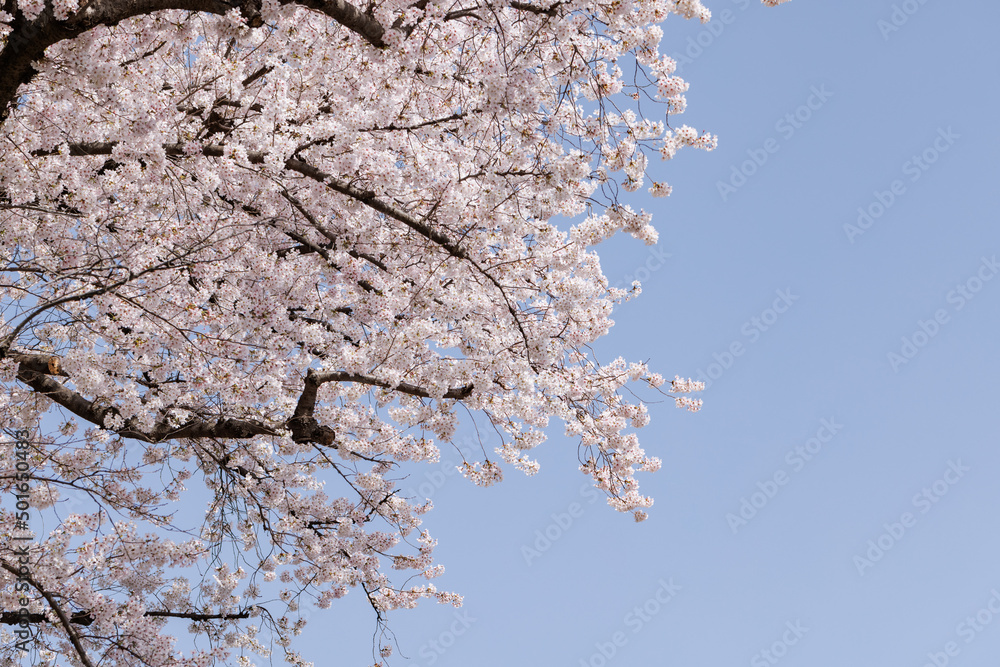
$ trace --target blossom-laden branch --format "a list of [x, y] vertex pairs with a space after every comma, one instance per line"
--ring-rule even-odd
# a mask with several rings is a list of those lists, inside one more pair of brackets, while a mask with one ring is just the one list
[[76, 658], [85, 667], [94, 667], [88, 652], [84, 646], [78, 631], [72, 624], [71, 615], [65, 611], [55, 595], [50, 591], [46, 590], [30, 573], [24, 573], [19, 567], [0, 559], [0, 568], [26, 582], [40, 594], [64, 628], [75, 652]]
[[[29, 17], [24, 11], [17, 12], [0, 54], [0, 122], [6, 119], [21, 87], [30, 83], [36, 71], [31, 63], [41, 59], [48, 48], [57, 43], [77, 37], [100, 26], [115, 26], [125, 20], [170, 10], [178, 10], [218, 15], [238, 10], [249, 26], [258, 28], [264, 23], [261, 14], [261, 0], [237, 0], [232, 3], [221, 0], [87, 0], [72, 13], [56, 7], [66, 7], [71, 3], [54, 3]], [[385, 30], [371, 14], [363, 12], [345, 0], [281, 0], [284, 5], [299, 5], [323, 14], [360, 36], [372, 46], [384, 47]]]
[[[108, 427], [109, 418], [120, 415], [120, 410], [96, 400], [89, 400], [49, 376], [56, 375], [67, 376], [58, 357], [50, 355], [11, 353], [10, 358], [18, 363], [17, 378], [36, 391], [81, 418], [101, 428]], [[355, 383], [379, 387], [415, 397], [432, 398], [431, 390], [404, 382], [394, 385], [388, 381], [355, 373], [338, 372], [316, 373], [309, 371], [295, 413], [285, 426], [295, 441], [309, 441], [327, 445], [334, 444], [335, 431], [328, 427], [319, 427], [313, 417], [318, 386], [329, 382]], [[248, 439], [260, 435], [277, 436], [281, 426], [268, 425], [258, 421], [241, 419], [220, 419], [216, 421], [193, 419], [178, 425], [173, 424], [165, 417], [153, 429], [143, 430], [127, 422], [123, 426], [109, 429], [122, 437], [153, 443], [176, 439]], [[446, 389], [440, 398], [461, 400], [469, 397], [473, 391], [473, 385]]]

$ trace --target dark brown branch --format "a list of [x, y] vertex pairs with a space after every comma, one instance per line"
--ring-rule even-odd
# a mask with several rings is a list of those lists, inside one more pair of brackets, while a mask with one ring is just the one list
[[[418, 397], [430, 398], [431, 394], [427, 389], [408, 383], [400, 383], [394, 386], [389, 382], [368, 376], [343, 372], [325, 373], [318, 374], [310, 370], [304, 382], [303, 390], [292, 418], [285, 424], [296, 442], [313, 442], [329, 446], [335, 442], [335, 431], [327, 426], [320, 426], [313, 416], [318, 388], [326, 382], [352, 382], [379, 387]], [[57, 372], [66, 377], [56, 356], [18, 354], [24, 361], [19, 364], [17, 379], [83, 419], [102, 428], [107, 428], [106, 420], [119, 414], [118, 410], [97, 400], [89, 400], [51, 377]], [[203, 419], [194, 419], [178, 426], [170, 425], [164, 417], [151, 431], [139, 430], [129, 419], [122, 427], [112, 430], [120, 436], [153, 443], [180, 438], [248, 439], [258, 435], [279, 435], [276, 429], [256, 421], [237, 419], [220, 419], [214, 422]], [[443, 398], [461, 400], [471, 395], [473, 388], [472, 384], [461, 387], [448, 389]]]
[[[326, 247], [313, 243], [303, 235], [291, 230], [280, 230], [284, 234], [290, 238], [300, 243], [304, 247], [308, 248], [310, 252], [314, 252], [318, 254], [333, 268], [342, 272], [342, 268], [332, 260]], [[369, 282], [365, 280], [359, 280], [355, 282], [367, 292], [373, 292], [381, 295], [381, 291], [377, 289]]]
[[246, 78], [241, 83], [242, 87], [246, 88], [258, 79], [273, 71], [274, 66], [262, 66], [255, 72]]
[[300, 5], [323, 13], [357, 34], [374, 46], [380, 48], [385, 46], [383, 39], [385, 28], [369, 14], [361, 12], [354, 6], [343, 0], [282, 0], [281, 5]]
[[[309, 212], [301, 202], [287, 191], [283, 191], [281, 194], [308, 222], [332, 244], [330, 247], [335, 247], [337, 237], [327, 230], [314, 215]], [[362, 259], [384, 271], [388, 271], [387, 266], [380, 260], [366, 253], [363, 253], [354, 249], [347, 249], [346, 252], [351, 256], [357, 259]]]
[[557, 15], [558, 8], [565, 3], [561, 2], [558, 2], [547, 8], [536, 6], [515, 0], [508, 4], [511, 8], [532, 13], [554, 17]]
[[28, 354], [13, 352], [6, 355], [6, 356], [19, 364], [19, 369], [44, 374], [68, 377], [68, 373], [62, 368], [60, 358], [56, 356], [39, 354]]
[[57, 616], [65, 629], [69, 639], [80, 660], [85, 667], [94, 667], [74, 627], [72, 627], [70, 618], [56, 601], [54, 596], [43, 588], [34, 578], [5, 561], [0, 561], [0, 566], [20, 579], [26, 581], [39, 592]]
[[167, 41], [161, 41], [157, 46], [150, 50], [143, 53], [135, 58], [128, 60], [124, 61], [120, 66], [125, 67], [129, 65], [151, 56], [158, 52], [162, 47], [166, 45]]
[[[420, 397], [428, 398], [432, 395], [425, 389], [408, 383], [400, 383], [394, 386], [389, 382], [368, 376], [343, 372], [318, 373], [310, 368], [304, 383], [304, 387], [289, 425], [296, 441], [310, 441], [329, 445], [333, 443], [335, 433], [328, 427], [319, 425], [313, 416], [319, 387], [328, 382], [352, 382], [385, 388]], [[471, 384], [458, 388], [449, 389], [445, 394], [444, 398], [461, 399], [467, 398], [474, 391]]]
[[[141, 431], [128, 422], [121, 428], [113, 430], [120, 436], [153, 443], [179, 438], [247, 439], [259, 435], [278, 435], [277, 431], [259, 422], [236, 419], [221, 419], [215, 422], [200, 419], [196, 419], [176, 427], [162, 421], [151, 431]], [[119, 414], [116, 408], [94, 401], [90, 401], [47, 375], [33, 371], [19, 368], [16, 378], [83, 419], [102, 428], [106, 428], [106, 418]]]
[[[159, 611], [146, 611], [143, 615], [147, 617], [157, 617], [180, 618], [198, 622], [213, 620], [232, 620], [245, 619], [250, 617], [249, 611], [245, 611], [234, 614], [206, 614], [191, 612], [181, 612]], [[49, 619], [43, 613], [22, 613], [18, 611], [5, 611], [0, 613], [0, 624], [11, 625], [17, 625], [23, 622], [31, 624], [48, 623]], [[80, 611], [72, 614], [68, 617], [70, 622], [76, 625], [89, 626], [96, 620], [88, 611]]]
[[[431, 394], [427, 389], [411, 384], [403, 382], [395, 385], [387, 381], [372, 377], [358, 374], [342, 372], [331, 372], [327, 373], [311, 373], [314, 382], [320, 385], [329, 382], [350, 382], [369, 385], [393, 390], [408, 395], [425, 398], [432, 398]], [[442, 398], [461, 400], [469, 397], [472, 393], [474, 388], [472, 384], [456, 388], [449, 388]]]
[[[420, 128], [461, 119], [466, 117], [468, 114], [464, 112], [454, 113], [448, 116], [440, 118], [426, 120], [412, 125], [402, 126], [391, 124], [381, 127], [368, 128], [361, 130], [365, 132], [386, 131], [412, 131]], [[481, 113], [481, 110], [477, 109], [471, 113]]]
[[[0, 53], [0, 123], [6, 120], [16, 101], [20, 87], [31, 82], [36, 72], [32, 63], [41, 60], [47, 48], [62, 41], [74, 38], [99, 26], [114, 26], [127, 19], [167, 10], [183, 10], [219, 15], [224, 15], [236, 7], [250, 26], [257, 27], [263, 24], [260, 12], [261, 0], [233, 0], [232, 4], [219, 0], [91, 0], [83, 4], [83, 8], [64, 21], [55, 20], [51, 4], [34, 20], [28, 22], [19, 11], [7, 37], [7, 41]], [[373, 46], [381, 48], [385, 46], [383, 39], [386, 29], [371, 15], [363, 12], [344, 0], [282, 0], [282, 5], [300, 5], [324, 14], [360, 36]]]

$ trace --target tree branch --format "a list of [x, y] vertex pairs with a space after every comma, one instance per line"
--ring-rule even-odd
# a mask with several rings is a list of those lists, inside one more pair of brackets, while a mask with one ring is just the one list
[[[387, 381], [364, 375], [342, 372], [318, 373], [310, 369], [304, 382], [304, 386], [292, 418], [286, 424], [295, 442], [314, 442], [329, 446], [335, 441], [335, 431], [327, 426], [320, 426], [313, 416], [318, 388], [328, 382], [351, 382], [379, 387], [422, 398], [431, 398], [432, 394], [425, 388], [408, 383], [393, 384]], [[83, 419], [102, 428], [107, 428], [106, 418], [120, 414], [118, 409], [95, 400], [91, 401], [49, 376], [56, 373], [68, 377], [56, 356], [16, 354], [16, 358], [24, 359], [18, 366], [17, 379]], [[220, 419], [215, 422], [202, 419], [193, 419], [180, 426], [170, 426], [164, 417], [152, 431], [139, 430], [129, 420], [119, 429], [109, 429], [123, 437], [154, 443], [180, 438], [248, 439], [258, 435], [278, 435], [278, 430], [256, 421], [237, 419]], [[461, 400], [471, 395], [474, 387], [470, 384], [461, 387], [447, 389], [443, 398]]]
[[54, 596], [43, 588], [40, 583], [5, 561], [0, 561], [0, 566], [17, 577], [26, 581], [39, 592], [59, 618], [78, 656], [85, 667], [94, 667], [75, 629], [71, 624], [71, 619], [56, 601]]
[[[162, 421], [151, 431], [147, 432], [138, 429], [128, 422], [121, 428], [112, 430], [120, 436], [155, 443], [170, 439], [189, 438], [245, 439], [260, 435], [278, 435], [277, 431], [259, 422], [237, 419], [221, 419], [215, 422], [200, 419], [196, 419], [176, 427]], [[78, 393], [40, 372], [18, 368], [17, 379], [87, 421], [102, 428], [107, 428], [106, 417], [120, 414], [115, 407], [101, 404], [97, 401], [89, 401]]]
[[323, 13], [357, 34], [374, 46], [380, 48], [385, 46], [383, 39], [385, 31], [381, 24], [370, 15], [362, 12], [349, 3], [342, 0], [281, 0], [281, 5], [300, 5], [314, 10]]
[[553, 17], [557, 15], [559, 7], [565, 3], [560, 1], [547, 8], [533, 5], [515, 0], [509, 3], [510, 8], [533, 13]]
[[59, 356], [36, 354], [27, 354], [16, 352], [10, 352], [6, 356], [19, 364], [19, 369], [44, 374], [68, 377], [68, 373], [62, 368]]
[[[224, 15], [233, 9], [238, 9], [251, 27], [259, 27], [264, 23], [260, 15], [261, 0], [233, 0], [232, 4], [219, 0], [92, 0], [85, 3], [82, 9], [63, 21], [55, 20], [51, 3], [36, 19], [29, 21], [18, 11], [0, 55], [0, 123], [6, 120], [14, 105], [20, 87], [31, 82], [37, 72], [31, 63], [41, 60], [47, 48], [59, 42], [76, 37], [98, 26], [114, 26], [127, 19], [167, 10], [184, 10], [219, 15]], [[324, 14], [361, 37], [373, 46], [380, 48], [386, 47], [383, 39], [386, 29], [371, 15], [360, 10], [345, 0], [281, 0], [282, 5], [300, 5]]]
[[[431, 398], [431, 392], [419, 386], [403, 382], [396, 385], [384, 380], [358, 374], [342, 372], [330, 372], [328, 373], [312, 373], [313, 381], [320, 385], [329, 382], [350, 382], [375, 386], [393, 390], [416, 397]], [[472, 383], [461, 387], [448, 389], [442, 398], [461, 400], [469, 397], [472, 393], [474, 388]]]
[[[156, 617], [179, 618], [195, 621], [222, 620], [230, 620], [245, 619], [250, 617], [249, 611], [245, 611], [234, 614], [207, 614], [191, 612], [154, 611], [146, 611], [143, 615], [147, 617]], [[18, 611], [2, 611], [0, 615], [0, 624], [11, 625], [17, 625], [23, 622], [31, 624], [46, 623], [50, 621], [43, 613], [22, 613]], [[96, 620], [88, 611], [80, 611], [72, 614], [68, 617], [70, 622], [76, 625], [89, 626]]]

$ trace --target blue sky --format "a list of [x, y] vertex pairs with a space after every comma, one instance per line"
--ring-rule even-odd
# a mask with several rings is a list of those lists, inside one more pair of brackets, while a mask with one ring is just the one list
[[[601, 358], [644, 360], [667, 377], [709, 375], [703, 412], [691, 415], [666, 402], [651, 406], [652, 424], [640, 433], [647, 450], [664, 459], [662, 471], [642, 476], [643, 490], [657, 498], [646, 523], [636, 524], [587, 492], [573, 442], [558, 435], [537, 451], [543, 470], [530, 480], [512, 471], [498, 488], [478, 489], [456, 475], [432, 474], [460, 460], [444, 452], [441, 465], [414, 475], [437, 505], [424, 524], [440, 542], [436, 555], [447, 571], [435, 584], [466, 595], [463, 611], [429, 605], [389, 616], [404, 656], [392, 664], [485, 667], [513, 665], [802, 666], [883, 665], [987, 667], [1000, 652], [1000, 454], [997, 449], [1000, 305], [998, 206], [998, 3], [923, 0], [824, 3], [796, 0], [772, 10], [746, 0], [718, 0], [711, 27], [674, 19], [665, 24], [665, 53], [687, 55], [680, 72], [691, 83], [684, 123], [720, 135], [715, 152], [683, 151], [671, 162], [652, 164], [651, 175], [675, 186], [671, 198], [631, 200], [654, 213], [661, 244], [653, 251], [628, 237], [605, 245], [601, 262], [612, 283], [643, 278], [643, 296], [617, 309], [613, 331], [597, 348]], [[370, 664], [370, 614], [354, 592], [325, 612], [314, 612], [301, 648], [317, 664]]]

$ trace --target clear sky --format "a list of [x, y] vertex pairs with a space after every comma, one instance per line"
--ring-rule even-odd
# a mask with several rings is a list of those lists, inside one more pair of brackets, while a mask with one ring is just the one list
[[[459, 460], [453, 454], [411, 478], [437, 505], [424, 524], [440, 542], [436, 555], [447, 571], [435, 584], [466, 595], [463, 611], [429, 605], [389, 616], [406, 659], [395, 655], [393, 665], [487, 667], [512, 665], [733, 667], [742, 665], [995, 667], [1000, 653], [1000, 409], [1000, 279], [998, 82], [1000, 3], [982, 0], [793, 1], [772, 10], [748, 0], [717, 0], [709, 26], [672, 19], [665, 24], [665, 53], [686, 56], [680, 72], [691, 83], [684, 123], [720, 135], [716, 152], [682, 151], [674, 161], [652, 164], [651, 175], [675, 186], [671, 198], [631, 200], [654, 213], [661, 244], [653, 250], [627, 237], [605, 245], [601, 262], [612, 283], [643, 279], [643, 296], [617, 309], [615, 328], [597, 349], [601, 359], [646, 360], [666, 377], [706, 375], [711, 382], [700, 414], [681, 412], [669, 402], [651, 406], [652, 424], [640, 433], [647, 450], [663, 458], [663, 470], [640, 476], [644, 491], [657, 499], [647, 521], [638, 525], [586, 491], [573, 442], [557, 434], [537, 451], [543, 470], [530, 480], [512, 470], [498, 488], [478, 489], [455, 474], [432, 475]], [[301, 649], [317, 666], [370, 664], [371, 617], [356, 590], [326, 612], [314, 612]]]

